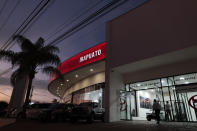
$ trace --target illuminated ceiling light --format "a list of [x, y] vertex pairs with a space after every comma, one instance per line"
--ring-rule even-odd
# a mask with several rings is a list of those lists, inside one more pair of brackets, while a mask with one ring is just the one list
[[137, 84], [137, 86], [142, 86], [139, 84]]
[[185, 84], [189, 84], [188, 80], [187, 82], [186, 80]]
[[163, 83], [166, 81], [162, 80], [160, 81]]
[[68, 78], [66, 81], [69, 82]]
[[185, 78], [184, 77], [180, 77], [180, 80], [184, 80]]
[[77, 78], [80, 76], [77, 74], [74, 76]]
[[61, 83], [60, 85], [62, 86], [64, 84]]
[[90, 71], [93, 72], [94, 71], [91, 67]]

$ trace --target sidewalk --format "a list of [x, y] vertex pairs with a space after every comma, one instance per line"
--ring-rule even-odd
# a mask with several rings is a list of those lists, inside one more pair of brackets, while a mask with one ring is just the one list
[[12, 118], [0, 118], [0, 128], [4, 126], [6, 126], [12, 124], [16, 122], [16, 120]]
[[156, 124], [156, 121], [119, 121], [121, 122], [116, 122], [108, 123], [113, 125], [115, 124], [116, 126], [133, 127], [139, 127], [143, 128], [147, 131], [158, 131], [156, 130], [163, 131], [177, 131], [175, 130], [182, 131], [197, 131], [197, 123], [195, 122], [169, 122], [161, 121], [160, 124]]

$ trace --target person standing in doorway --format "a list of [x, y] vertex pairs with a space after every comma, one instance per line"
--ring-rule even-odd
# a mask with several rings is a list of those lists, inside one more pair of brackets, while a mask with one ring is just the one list
[[154, 100], [153, 107], [153, 111], [155, 112], [157, 123], [158, 125], [160, 122], [160, 114], [161, 106], [158, 101], [157, 102], [155, 98]]
[[168, 101], [167, 101], [165, 106], [166, 120], [167, 121], [172, 120], [171, 114], [170, 105]]

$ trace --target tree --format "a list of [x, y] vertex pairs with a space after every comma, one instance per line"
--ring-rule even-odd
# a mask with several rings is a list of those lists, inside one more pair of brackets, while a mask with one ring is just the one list
[[[61, 73], [54, 67], [50, 65], [59, 65], [60, 63], [60, 58], [55, 54], [59, 52], [59, 51], [58, 47], [52, 45], [48, 45], [44, 46], [44, 39], [40, 37], [35, 43], [36, 44], [33, 43], [28, 39], [23, 36], [19, 35], [13, 36], [13, 40], [16, 40], [21, 50], [20, 52], [15, 52], [11, 50], [0, 50], [0, 60], [4, 60], [12, 63], [12, 67], [17, 67], [17, 68], [12, 74], [10, 79], [13, 86], [15, 86], [17, 82], [17, 78], [21, 75], [25, 75], [29, 78], [28, 84], [23, 111], [25, 112], [26, 111], [26, 107], [29, 103], [29, 99], [32, 86], [32, 82], [34, 78], [36, 73], [40, 70], [44, 73], [50, 74], [51, 72], [56, 73], [56, 75], [60, 75]], [[26, 84], [28, 83], [23, 83]]]

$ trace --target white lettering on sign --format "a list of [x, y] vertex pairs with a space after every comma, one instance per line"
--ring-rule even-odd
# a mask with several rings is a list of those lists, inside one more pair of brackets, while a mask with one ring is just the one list
[[97, 56], [101, 55], [102, 51], [101, 53], [101, 49], [95, 51], [80, 57], [80, 62], [83, 62], [93, 58]]

